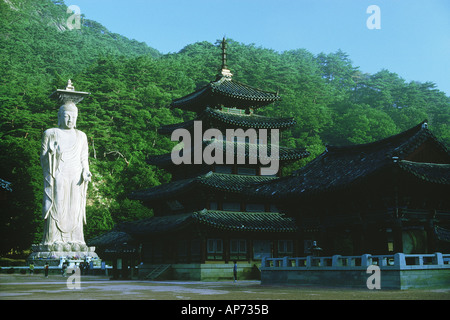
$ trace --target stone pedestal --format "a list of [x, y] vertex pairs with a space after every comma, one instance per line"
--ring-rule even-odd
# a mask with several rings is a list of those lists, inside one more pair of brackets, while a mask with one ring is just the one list
[[47, 245], [41, 244], [32, 246], [32, 252], [28, 258], [28, 262], [32, 262], [36, 263], [38, 261], [55, 260], [59, 261], [61, 258], [70, 259], [79, 259], [84, 260], [87, 258], [98, 259], [98, 256], [95, 252], [95, 247], [89, 247], [85, 244], [71, 243], [56, 243], [51, 245]]

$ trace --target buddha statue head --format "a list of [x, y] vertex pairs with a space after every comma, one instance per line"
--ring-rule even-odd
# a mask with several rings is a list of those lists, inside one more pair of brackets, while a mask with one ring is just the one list
[[78, 109], [75, 104], [74, 102], [69, 101], [67, 102], [61, 106], [58, 113], [58, 127], [64, 129], [71, 129], [76, 128], [76, 122], [78, 114]]

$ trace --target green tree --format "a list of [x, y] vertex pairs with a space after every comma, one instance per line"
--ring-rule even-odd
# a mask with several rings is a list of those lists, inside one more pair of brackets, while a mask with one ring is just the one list
[[5, 180], [11, 182], [12, 192], [8, 193], [7, 198], [2, 204], [2, 213], [0, 216], [0, 231], [2, 235], [2, 239], [0, 246], [0, 254], [5, 254], [10, 252], [17, 253], [29, 248], [31, 243], [38, 237], [42, 236], [42, 229], [40, 225], [41, 217], [41, 213], [42, 193], [41, 189], [42, 183], [42, 173], [38, 163], [39, 155], [38, 150], [39, 146], [39, 142], [26, 138], [16, 139], [12, 137], [3, 137], [0, 141], [0, 147], [2, 151], [0, 154], [0, 177]]

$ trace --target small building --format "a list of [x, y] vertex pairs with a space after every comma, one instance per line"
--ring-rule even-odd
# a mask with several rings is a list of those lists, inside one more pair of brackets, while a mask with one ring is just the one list
[[136, 268], [140, 261], [140, 249], [139, 245], [128, 233], [121, 231], [121, 227], [116, 227], [114, 230], [89, 240], [88, 244], [96, 246], [96, 252], [100, 252], [104, 262], [110, 262], [112, 269], [110, 273], [105, 269], [107, 275], [110, 275], [112, 280], [122, 280], [131, 279], [137, 276], [138, 271]]
[[295, 219], [303, 246], [301, 256], [309, 256], [314, 243], [320, 248], [322, 256], [376, 254], [424, 254], [438, 252], [450, 252], [450, 154], [446, 146], [437, 139], [429, 129], [426, 121], [402, 133], [369, 144], [342, 146], [328, 146], [325, 152], [290, 176], [263, 183], [254, 188], [248, 189], [249, 194], [275, 203], [287, 216]]
[[6, 201], [8, 197], [9, 196], [7, 195], [13, 191], [11, 187], [11, 182], [4, 180], [0, 178], [0, 201]]

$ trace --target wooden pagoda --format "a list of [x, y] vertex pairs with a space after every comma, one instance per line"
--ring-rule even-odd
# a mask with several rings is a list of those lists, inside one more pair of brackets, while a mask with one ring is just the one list
[[[213, 145], [227, 153], [231, 144], [232, 151], [242, 146], [244, 163], [235, 161], [231, 164], [173, 164], [171, 153], [149, 157], [148, 163], [171, 172], [173, 181], [156, 187], [133, 192], [128, 198], [141, 201], [153, 210], [155, 216], [141, 221], [124, 223], [108, 234], [93, 241], [97, 247], [109, 248], [126, 238], [127, 246], [131, 243], [138, 249], [141, 262], [140, 275], [154, 278], [156, 270], [168, 270], [162, 265], [170, 265], [172, 279], [231, 279], [233, 262], [238, 262], [240, 275], [247, 277], [258, 277], [256, 267], [263, 257], [297, 256], [297, 227], [293, 219], [280, 214], [274, 204], [263, 199], [256, 200], [242, 191], [252, 186], [276, 179], [280, 176], [281, 169], [285, 164], [309, 156], [306, 150], [280, 147], [276, 160], [279, 164], [278, 174], [262, 176], [262, 164], [257, 161], [246, 161], [252, 158], [257, 160], [262, 155], [257, 151], [263, 148], [270, 148], [269, 140], [263, 141], [258, 135], [255, 140], [227, 140], [226, 135], [222, 139], [202, 140], [202, 149], [184, 148], [180, 152], [194, 157], [196, 152], [202, 152], [203, 148]], [[227, 46], [225, 38], [222, 42], [222, 67], [216, 79], [192, 93], [173, 101], [170, 107], [196, 112], [196, 118], [186, 122], [161, 127], [158, 133], [170, 135], [177, 129], [184, 129], [194, 134], [195, 125], [201, 122], [203, 130], [214, 128], [224, 132], [228, 129], [262, 129], [283, 131], [296, 124], [294, 118], [274, 118], [258, 115], [254, 111], [281, 99], [279, 94], [258, 89], [234, 80], [227, 66]]]

